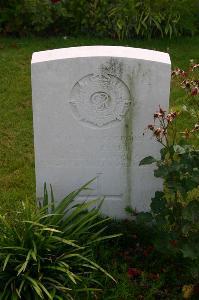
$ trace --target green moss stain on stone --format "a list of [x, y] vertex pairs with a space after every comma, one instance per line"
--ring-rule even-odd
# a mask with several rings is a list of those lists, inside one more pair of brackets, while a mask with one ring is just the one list
[[134, 85], [136, 74], [136, 70], [130, 74], [127, 78], [127, 82], [123, 81], [123, 77], [124, 67], [123, 63], [117, 58], [109, 58], [104, 64], [100, 65], [99, 70], [100, 75], [107, 78], [107, 86], [108, 89], [111, 82], [108, 79], [110, 75], [115, 76], [121, 80], [126, 86], [129, 91], [130, 97], [130, 101], [128, 104], [128, 110], [124, 116], [122, 132], [122, 138], [121, 138], [123, 146], [122, 147], [123, 150], [121, 154], [124, 160], [125, 170], [125, 179], [124, 177], [125, 185], [124, 198], [126, 206], [131, 206], [132, 202], [132, 170], [133, 138], [133, 118], [134, 96]]
[[100, 67], [100, 73], [101, 75], [106, 77], [108, 75], [112, 75], [117, 77], [121, 79], [122, 78], [123, 70], [123, 64], [119, 59], [115, 58], [109, 58], [106, 63], [102, 64]]
[[125, 151], [124, 155], [126, 160], [125, 165], [126, 163], [126, 189], [125, 193], [126, 197], [125, 198], [126, 202], [126, 206], [132, 207], [132, 175], [133, 177], [132, 170], [132, 166], [133, 146], [133, 117], [134, 99], [134, 95], [135, 91], [134, 86], [134, 79], [135, 73], [132, 73], [132, 74], [128, 76], [128, 82], [127, 84], [130, 90], [131, 101], [129, 105], [129, 108], [125, 116], [124, 121], [124, 126], [123, 130], [124, 138], [124, 151]]
[[126, 113], [124, 121], [124, 152], [125, 150], [124, 156], [126, 160], [125, 164], [126, 166], [126, 194], [126, 206], [130, 206], [131, 202], [132, 182], [132, 167], [131, 169], [132, 161], [132, 145], [133, 141], [132, 128], [132, 103], [130, 103], [129, 106], [128, 112]]

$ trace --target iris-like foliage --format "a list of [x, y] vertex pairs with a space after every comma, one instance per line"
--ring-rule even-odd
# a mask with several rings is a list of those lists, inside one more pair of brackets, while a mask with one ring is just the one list
[[70, 299], [79, 299], [79, 293], [94, 293], [99, 290], [100, 284], [96, 279], [97, 272], [101, 272], [106, 276], [114, 280], [109, 274], [94, 261], [94, 251], [97, 242], [114, 237], [117, 235], [105, 236], [102, 234], [107, 227], [103, 225], [110, 219], [104, 219], [100, 218], [99, 207], [99, 199], [79, 204], [74, 204], [74, 199], [78, 196], [80, 192], [88, 187], [88, 183], [76, 191], [72, 192], [56, 205], [55, 204], [53, 193], [51, 187], [51, 199], [49, 199], [47, 189], [45, 184], [44, 191], [44, 199], [38, 208], [27, 202], [23, 203], [23, 209], [16, 213], [16, 218], [10, 222], [7, 215], [0, 215], [0, 300], [31, 299], [55, 299], [59, 300]]

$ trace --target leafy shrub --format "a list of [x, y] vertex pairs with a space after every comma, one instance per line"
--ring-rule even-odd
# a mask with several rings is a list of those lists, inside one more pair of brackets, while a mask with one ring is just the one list
[[77, 34], [91, 34], [97, 36], [109, 37], [121, 39], [137, 37], [170, 36], [184, 34], [196, 34], [199, 27], [197, 12], [199, 8], [199, 4], [198, 0], [164, 0], [93, 0], [89, 1], [85, 0], [75, 0], [71, 1], [63, 0], [8, 0], [1, 6], [0, 11], [1, 15], [0, 22], [0, 32], [9, 33], [14, 33], [19, 35], [33, 33], [39, 34], [48, 33], [59, 33], [72, 35]]
[[[157, 249], [169, 255], [180, 255], [187, 260], [186, 263], [192, 275], [198, 277], [199, 273], [199, 200], [198, 195], [193, 199], [189, 198], [190, 193], [195, 189], [199, 189], [199, 154], [198, 143], [194, 146], [185, 144], [184, 140], [180, 141], [176, 144], [176, 136], [178, 136], [175, 123], [180, 114], [176, 112], [171, 112], [168, 114], [161, 108], [154, 115], [154, 124], [148, 125], [148, 129], [152, 131], [153, 135], [162, 146], [160, 159], [156, 159], [151, 156], [145, 158], [139, 163], [142, 165], [156, 163], [157, 169], [154, 171], [154, 175], [164, 179], [164, 191], [157, 191], [151, 203], [151, 212], [138, 214], [137, 221], [149, 224], [154, 227], [156, 232], [153, 241]], [[189, 129], [185, 128], [184, 132], [180, 132], [186, 139], [192, 136], [195, 137], [194, 141], [198, 139], [199, 127], [199, 84], [197, 71], [199, 67], [198, 63], [190, 66], [189, 71], [186, 72], [178, 68], [173, 71], [172, 75], [176, 78], [178, 83], [186, 92], [186, 100], [189, 104], [190, 109], [186, 109], [193, 121], [193, 127]]]
[[154, 1], [146, 0], [124, 0], [126, 1], [121, 1], [112, 9], [111, 15], [115, 20], [116, 32], [119, 39], [128, 38], [135, 36], [151, 38], [153, 36], [173, 36], [188, 33], [194, 34], [197, 29], [197, 17], [194, 10], [199, 5], [198, 1], [192, 1], [191, 5], [189, 1], [183, 0], [183, 2], [178, 0], [152, 0]]
[[48, 201], [48, 194], [46, 188], [44, 190], [44, 200], [39, 208], [30, 205], [30, 203], [23, 203], [23, 209], [17, 213], [14, 221], [9, 222], [6, 215], [0, 217], [0, 296], [1, 300], [30, 299], [73, 299], [79, 293], [92, 293], [99, 291], [99, 283], [96, 279], [96, 273], [100, 271], [105, 275], [113, 279], [106, 271], [94, 262], [94, 250], [96, 243], [115, 236], [103, 236], [102, 233], [105, 229], [104, 225], [109, 219], [99, 219], [99, 208], [91, 208], [94, 204], [96, 207], [96, 200], [74, 206], [73, 202], [76, 197], [82, 190], [87, 188], [87, 184], [78, 190], [71, 193], [55, 207], [53, 194], [51, 189], [52, 200]]
[[17, 0], [9, 0], [5, 2], [7, 3], [1, 3], [0, 10], [0, 32], [8, 33], [15, 32], [19, 32], [22, 26], [23, 26], [24, 20], [21, 14], [21, 1], [18, 2]]
[[110, 18], [109, 19], [108, 12], [109, 10], [116, 1], [106, 0], [93, 0], [89, 1], [81, 0], [79, 1], [69, 1], [63, 2], [63, 6], [70, 16], [69, 22], [62, 20], [68, 23], [67, 24], [68, 28], [66, 29], [68, 34], [74, 33], [79, 34], [92, 34], [98, 36], [108, 36], [111, 31], [113, 30]]
[[[50, 30], [52, 30], [54, 34], [57, 30], [57, 20], [65, 18], [65, 23], [69, 21], [67, 21], [68, 16], [67, 12], [61, 3], [53, 3], [49, 0], [8, 0], [1, 6], [0, 11], [1, 15], [0, 22], [0, 32], [7, 34], [12, 33], [16, 34], [20, 36], [30, 34], [42, 34], [46, 33]], [[63, 26], [62, 31], [66, 24], [62, 24], [61, 21], [59, 26]]]

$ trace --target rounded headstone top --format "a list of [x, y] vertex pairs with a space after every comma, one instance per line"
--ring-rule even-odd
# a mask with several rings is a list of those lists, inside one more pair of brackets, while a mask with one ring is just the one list
[[171, 65], [169, 54], [167, 53], [157, 51], [138, 48], [118, 46], [82, 46], [80, 47], [73, 47], [57, 49], [37, 52], [33, 53], [32, 58], [32, 64], [44, 62], [64, 59], [68, 59], [84, 57], [109, 57], [128, 58], [152, 61]]

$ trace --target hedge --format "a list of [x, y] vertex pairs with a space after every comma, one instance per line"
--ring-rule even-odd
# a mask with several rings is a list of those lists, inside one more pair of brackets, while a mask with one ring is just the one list
[[198, 16], [199, 8], [199, 0], [102, 0], [6, 0], [8, 1], [0, 0], [0, 33], [6, 35], [12, 34], [21, 36], [34, 34], [35, 35], [63, 34], [64, 35], [90, 35], [98, 37], [109, 37], [119, 39], [124, 39], [138, 37], [143, 37], [145, 38], [184, 35], [193, 35], [198, 33], [199, 25], [199, 20]]

